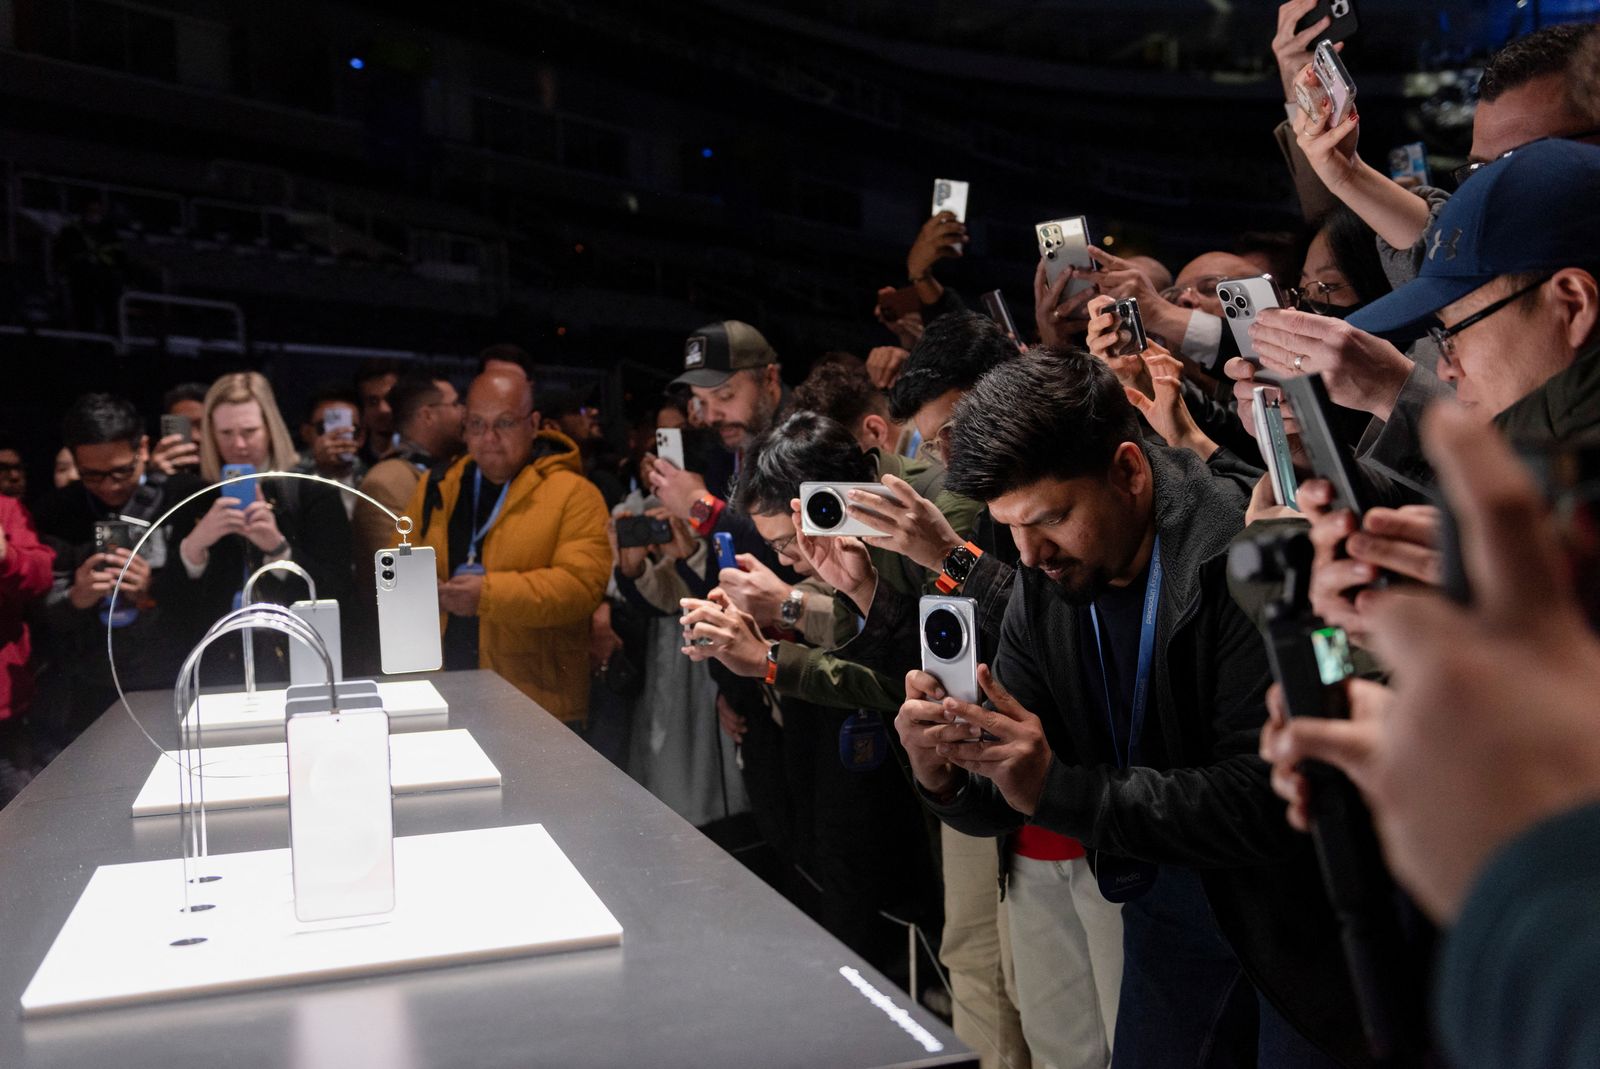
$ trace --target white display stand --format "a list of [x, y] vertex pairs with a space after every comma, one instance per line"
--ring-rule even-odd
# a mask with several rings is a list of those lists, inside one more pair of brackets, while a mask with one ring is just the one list
[[622, 928], [540, 824], [395, 838], [396, 906], [392, 913], [309, 924], [295, 920], [289, 849], [212, 856], [197, 860], [198, 874], [221, 879], [190, 885], [191, 901], [215, 907], [203, 912], [183, 912], [183, 861], [178, 859], [98, 867], [20, 1000], [25, 1017], [87, 1009], [620, 944]]
[[[201, 695], [199, 722], [205, 731], [281, 726], [285, 720], [286, 689], [280, 687], [272, 690], [225, 692]], [[448, 705], [430, 681], [425, 680], [378, 681], [377, 687], [385, 709], [392, 720], [413, 716], [448, 715]], [[185, 722], [185, 731], [195, 718], [195, 705], [191, 704]]]
[[[397, 795], [468, 788], [500, 787], [502, 775], [466, 729], [395, 734], [389, 737], [392, 791]], [[195, 794], [203, 793], [206, 811], [287, 804], [288, 792], [286, 743], [273, 743], [207, 748], [203, 755], [188, 750], [188, 758], [195, 771]], [[181, 810], [179, 751], [167, 751], [159, 758], [131, 807], [131, 816], [175, 815]]]

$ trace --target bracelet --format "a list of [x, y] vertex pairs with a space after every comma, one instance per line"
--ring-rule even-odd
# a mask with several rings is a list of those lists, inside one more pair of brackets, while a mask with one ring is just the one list
[[772, 642], [768, 649], [766, 670], [763, 681], [767, 685], [773, 685], [777, 682], [779, 642]]

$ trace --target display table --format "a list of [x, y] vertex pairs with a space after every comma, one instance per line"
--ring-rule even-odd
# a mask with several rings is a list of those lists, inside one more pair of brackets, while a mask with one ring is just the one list
[[[640, 1066], [977, 1066], [945, 1026], [504, 681], [488, 671], [429, 675], [450, 706], [449, 727], [468, 728], [503, 774], [503, 789], [395, 798], [395, 834], [404, 836], [540, 822], [627, 932], [624, 946], [102, 1011], [23, 1022], [17, 1001], [97, 865], [174, 857], [178, 851], [177, 817], [130, 818], [129, 811], [155, 753], [119, 707], [104, 715], [0, 815], [0, 1066], [183, 1069], [189, 1066], [349, 1067]], [[287, 813], [280, 807], [218, 812], [208, 818], [213, 853], [287, 847]], [[164, 744], [173, 745], [170, 694], [145, 693], [131, 700]]]

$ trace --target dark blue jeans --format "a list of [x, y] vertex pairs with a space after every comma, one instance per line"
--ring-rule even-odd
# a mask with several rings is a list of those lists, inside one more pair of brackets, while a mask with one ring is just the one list
[[1305, 1039], [1255, 990], [1215, 923], [1198, 876], [1187, 868], [1163, 865], [1151, 891], [1123, 907], [1125, 961], [1112, 1060], [1113, 1069], [1335, 1069], [1339, 1064]]

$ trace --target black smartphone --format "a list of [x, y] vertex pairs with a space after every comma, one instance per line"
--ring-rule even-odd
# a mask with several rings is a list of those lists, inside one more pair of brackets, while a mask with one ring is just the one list
[[667, 544], [673, 542], [673, 535], [669, 522], [660, 519], [644, 516], [626, 516], [617, 518], [615, 522], [619, 548], [634, 548]]
[[189, 418], [181, 415], [168, 414], [160, 416], [160, 438], [175, 436], [182, 437], [186, 442], [192, 439], [192, 425]]
[[1373, 502], [1371, 483], [1360, 468], [1352, 448], [1336, 435], [1331, 419], [1333, 406], [1320, 373], [1283, 379], [1281, 388], [1289, 399], [1299, 426], [1302, 444], [1311, 461], [1314, 474], [1329, 481], [1334, 489], [1334, 498], [1330, 505], [1330, 510], [1350, 509], [1358, 522]]
[[103, 520], [94, 522], [94, 531], [95, 553], [100, 554], [109, 554], [118, 548], [132, 550], [134, 543], [130, 524], [122, 521]]
[[1331, 18], [1329, 26], [1311, 43], [1311, 47], [1324, 40], [1335, 44], [1352, 37], [1359, 29], [1355, 0], [1319, 0], [1314, 9], [1298, 23], [1295, 29], [1296, 33], [1302, 32], [1324, 17]]
[[1121, 357], [1136, 355], [1145, 351], [1149, 347], [1137, 298], [1126, 298], [1117, 301], [1112, 309], [1118, 320], [1117, 340], [1111, 351], [1111, 355]]

